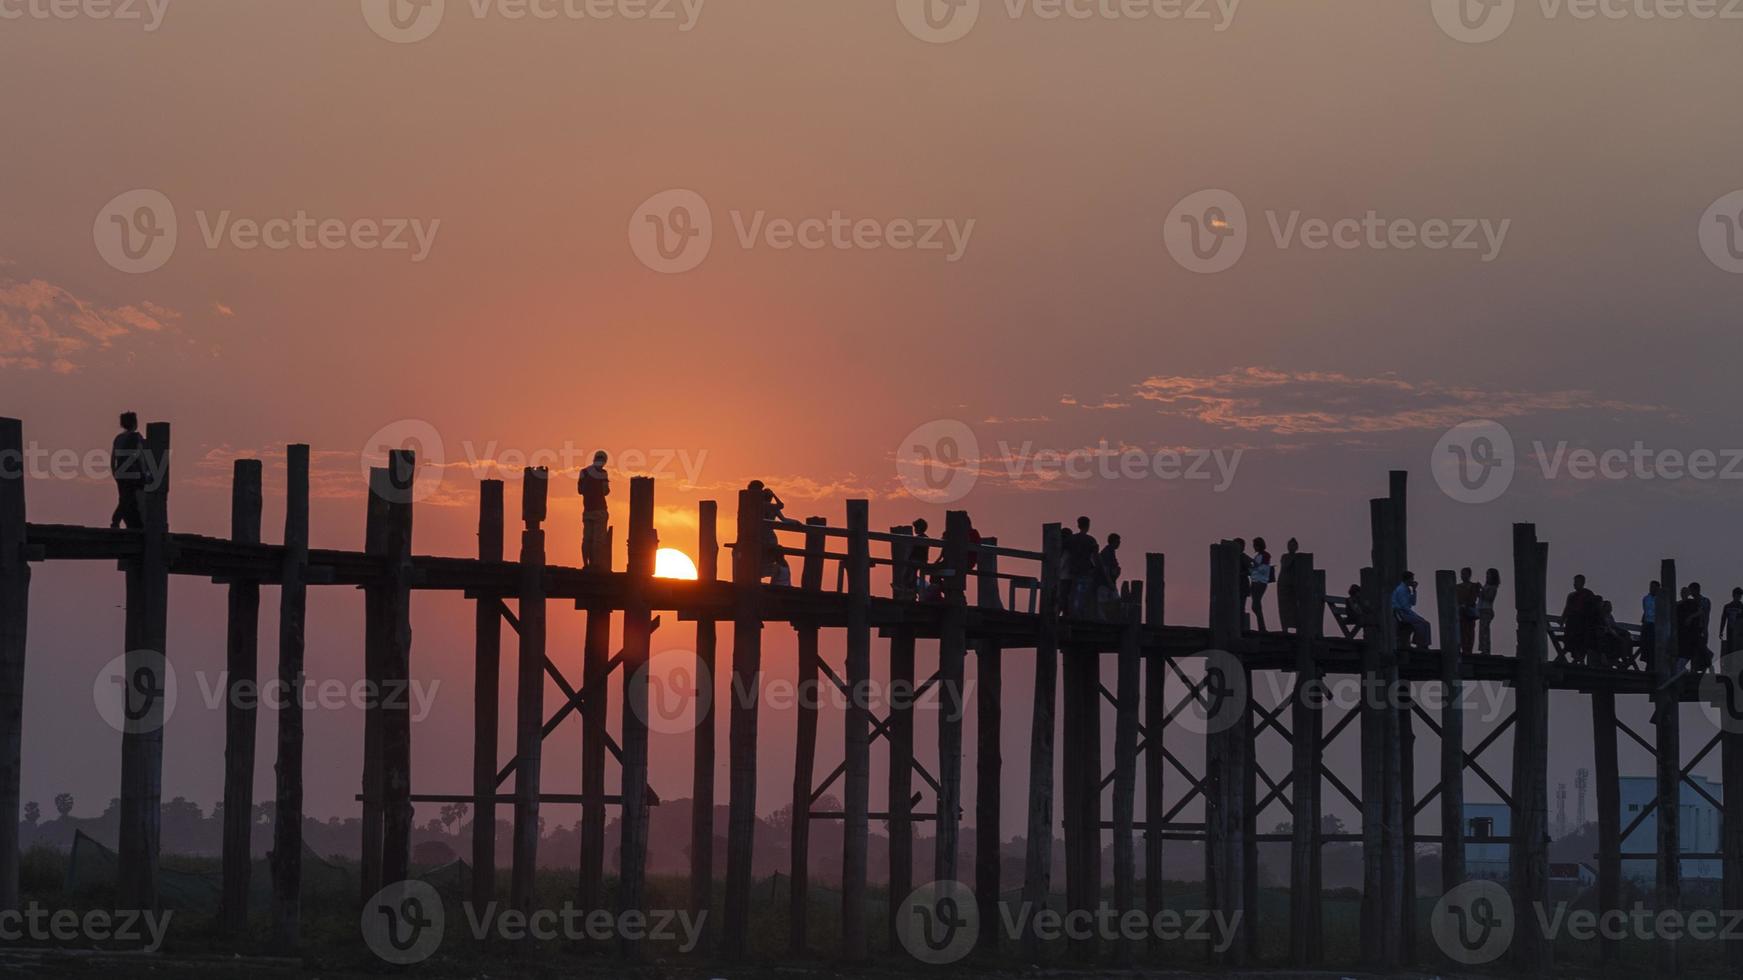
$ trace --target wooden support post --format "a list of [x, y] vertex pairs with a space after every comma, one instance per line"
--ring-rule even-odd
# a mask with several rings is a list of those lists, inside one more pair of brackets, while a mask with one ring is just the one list
[[[1681, 859], [1680, 804], [1681, 786], [1680, 701], [1682, 682], [1658, 687], [1654, 695], [1656, 727], [1657, 803], [1655, 818], [1657, 830], [1656, 907], [1661, 910], [1681, 908]], [[1655, 607], [1656, 677], [1661, 683], [1671, 675], [1680, 647], [1677, 601], [1680, 592], [1675, 561], [1667, 559], [1661, 565], [1659, 596]], [[1659, 973], [1668, 977], [1681, 971], [1678, 943], [1661, 936], [1657, 943]]]
[[276, 813], [271, 858], [275, 944], [281, 952], [293, 952], [299, 944], [303, 806], [304, 721], [299, 696], [304, 676], [305, 630], [309, 536], [309, 499], [310, 447], [301, 444], [288, 446], [284, 560], [281, 575], [278, 644], [278, 677], [283, 700], [278, 706], [278, 738], [276, 772]]
[[[696, 625], [697, 684], [709, 686], [705, 695], [700, 690], [693, 747], [693, 777], [690, 864], [690, 911], [699, 916], [711, 910], [714, 888], [714, 826], [717, 725], [716, 705], [720, 688], [717, 679], [717, 631], [714, 619], [698, 618]], [[719, 581], [718, 502], [706, 499], [698, 504], [698, 538], [697, 565], [699, 582], [712, 583]]]
[[1553, 962], [1553, 940], [1536, 927], [1540, 908], [1548, 915], [1548, 801], [1547, 784], [1548, 735], [1547, 686], [1543, 675], [1549, 647], [1546, 621], [1548, 545], [1537, 540], [1535, 525], [1517, 523], [1513, 529], [1516, 610], [1518, 619], [1516, 694], [1512, 796], [1512, 838], [1510, 850], [1510, 884], [1514, 906], [1521, 922], [1512, 949], [1518, 969], [1540, 975], [1550, 975]]
[[[1616, 694], [1608, 691], [1594, 691], [1591, 696], [1598, 833], [1596, 910], [1600, 917], [1621, 907], [1621, 824], [1622, 818], [1618, 756], [1618, 730], [1616, 714]], [[1613, 962], [1619, 955], [1616, 940], [1603, 938], [1600, 945], [1601, 960]], [[1728, 908], [1743, 907], [1726, 904]]]
[[[898, 624], [889, 629], [889, 716], [888, 723], [889, 761], [887, 782], [889, 854], [887, 900], [890, 949], [899, 951], [899, 911], [913, 890], [913, 820], [914, 728], [913, 693], [916, 688], [916, 641], [912, 630]], [[912, 564], [913, 544], [897, 541], [891, 543], [893, 596], [899, 600], [915, 601], [914, 577], [919, 570]], [[913, 535], [912, 526], [891, 527], [892, 535]]]
[[[145, 461], [147, 482], [141, 498], [144, 521], [141, 557], [129, 567], [128, 578], [126, 675], [137, 687], [143, 677], [154, 691], [162, 690], [167, 670], [168, 530], [167, 506], [170, 427], [165, 423], [153, 423], [147, 426]], [[124, 908], [156, 909], [157, 898], [164, 711], [163, 697], [146, 697], [142, 716], [135, 718], [129, 694], [129, 719], [124, 732], [120, 802], [118, 896]]]
[[[238, 578], [228, 584], [226, 655], [228, 697], [226, 717], [221, 934], [235, 938], [246, 929], [252, 852], [253, 798], [258, 707], [259, 582]], [[231, 539], [238, 544], [258, 544], [261, 540], [263, 499], [261, 462], [255, 458], [234, 461], [231, 510]]]
[[959, 852], [962, 797], [964, 687], [967, 644], [968, 539], [972, 529], [967, 511], [948, 511], [943, 550], [943, 567], [951, 573], [944, 577], [944, 607], [939, 646], [939, 765], [933, 881], [959, 881]]
[[[365, 705], [362, 772], [360, 888], [365, 903], [383, 887], [384, 777], [383, 704], [376, 698]], [[371, 690], [384, 691], [391, 638], [388, 624], [389, 606], [386, 584], [378, 583], [364, 586], [365, 608], [364, 673], [366, 686]], [[391, 482], [386, 468], [372, 468], [368, 474], [368, 485], [364, 552], [383, 564], [387, 564], [388, 530], [390, 520]]]
[[382, 884], [395, 884], [409, 878], [414, 814], [411, 798], [411, 630], [410, 609], [415, 457], [411, 451], [391, 450], [387, 472], [389, 494], [385, 548], [389, 581], [383, 592], [385, 637], [383, 669], [384, 687], [372, 692], [372, 699], [381, 703], [382, 772], [381, 779], [383, 823], [382, 846]]
[[528, 467], [524, 471], [522, 505], [523, 528], [520, 551], [518, 591], [519, 641], [517, 667], [516, 753], [510, 908], [526, 914], [533, 908], [538, 853], [546, 644], [545, 531], [541, 528], [547, 514], [548, 470]]
[[[1148, 653], [1145, 668], [1144, 715], [1146, 728], [1144, 827], [1145, 873], [1145, 909], [1152, 921], [1165, 910], [1163, 852], [1165, 806], [1166, 728], [1167, 709], [1166, 696], [1167, 659], [1163, 652], [1156, 650]], [[1165, 626], [1166, 596], [1166, 557], [1159, 552], [1146, 555], [1145, 622], [1154, 631]], [[1159, 951], [1163, 944], [1162, 934], [1155, 932], [1151, 938], [1151, 952]]]
[[1312, 554], [1300, 553], [1283, 558], [1294, 585], [1291, 593], [1296, 605], [1290, 619], [1297, 624], [1295, 672], [1296, 685], [1292, 702], [1292, 802], [1290, 963], [1298, 968], [1313, 965], [1313, 938], [1323, 930], [1322, 900], [1314, 883], [1314, 858], [1320, 847], [1322, 812], [1320, 799], [1324, 692], [1323, 675], [1315, 658], [1315, 647], [1323, 628], [1323, 598], [1315, 587], [1315, 560]]
[[[494, 596], [480, 596], [475, 603], [474, 751], [473, 755], [472, 902], [481, 909], [495, 900], [496, 870], [496, 811], [501, 671], [502, 623], [499, 600]], [[505, 550], [505, 509], [504, 484], [500, 479], [481, 482], [478, 533], [478, 554], [481, 562], [496, 563], [503, 561]]]
[[1398, 659], [1405, 654], [1398, 646], [1391, 596], [1402, 577], [1404, 548], [1399, 510], [1402, 506], [1402, 489], [1395, 473], [1391, 497], [1370, 501], [1373, 567], [1363, 571], [1363, 591], [1371, 621], [1364, 630], [1361, 720], [1363, 768], [1363, 841], [1364, 883], [1362, 908], [1363, 946], [1367, 961], [1382, 968], [1392, 969], [1402, 964], [1404, 945], [1402, 922], [1405, 902], [1403, 866], [1407, 858], [1404, 839], [1402, 754], [1399, 715], [1395, 702], [1399, 688]]
[[869, 843], [870, 711], [870, 657], [869, 506], [866, 500], [847, 501], [848, 553], [848, 623], [846, 641], [846, 679], [849, 689], [845, 721], [845, 828], [842, 881], [842, 952], [849, 961], [862, 961], [868, 957], [867, 920], [867, 880]]
[[[1036, 911], [1047, 907], [1051, 889], [1056, 704], [1058, 693], [1058, 566], [1061, 550], [1061, 525], [1051, 523], [1043, 528], [1043, 558], [1040, 579], [1040, 623], [1037, 641], [1031, 733], [1023, 906]], [[1032, 919], [1024, 924], [1023, 949], [1030, 962], [1035, 962], [1040, 952], [1040, 940]]]
[[[1738, 713], [1738, 698], [1743, 692], [1743, 653], [1734, 652], [1721, 659], [1715, 683], [1719, 684], [1720, 703], [1716, 707], [1721, 719], [1721, 765], [1724, 807], [1721, 826], [1722, 891], [1722, 907], [1731, 910], [1743, 909], [1743, 716]], [[1743, 975], [1743, 937], [1732, 932], [1725, 940], [1728, 962], [1734, 975]]]
[[[979, 949], [993, 952], [998, 946], [1001, 871], [1002, 725], [1002, 654], [998, 641], [982, 637], [976, 644], [977, 684], [977, 736], [975, 893], [980, 915]], [[1000, 609], [998, 555], [983, 548], [979, 559], [977, 604], [984, 610]], [[989, 548], [997, 546], [997, 538], [987, 537], [981, 542]]]
[[[623, 760], [619, 911], [624, 918], [646, 916], [646, 880], [649, 816], [648, 780], [649, 764], [649, 672], [651, 656], [652, 613], [649, 594], [659, 544], [654, 524], [655, 484], [652, 477], [636, 477], [631, 480], [629, 543], [627, 570], [628, 588], [624, 632], [624, 705], [621, 715]], [[625, 950], [636, 949], [640, 940], [624, 935]]]
[[20, 907], [19, 862], [19, 840], [23, 730], [22, 723], [31, 570], [28, 563], [24, 455], [22, 424], [18, 419], [0, 418], [0, 911], [17, 911]]
[[[1134, 833], [1137, 774], [1137, 750], [1141, 693], [1142, 625], [1138, 604], [1127, 603], [1120, 608], [1129, 616], [1121, 635], [1115, 694], [1117, 704], [1114, 749], [1113, 821], [1114, 907], [1121, 916], [1141, 910], [1136, 899], [1136, 858]], [[1129, 962], [1135, 951], [1130, 943], [1121, 943], [1117, 951], [1120, 961]], [[1141, 599], [1142, 581], [1133, 584]]]
[[739, 492], [734, 559], [734, 637], [729, 744], [729, 813], [727, 867], [722, 952], [730, 959], [743, 959], [747, 953], [754, 837], [756, 825], [757, 727], [761, 688], [761, 582], [766, 508], [759, 494], [746, 489]]
[[[1247, 930], [1251, 927], [1247, 905], [1247, 873], [1246, 792], [1249, 784], [1248, 751], [1251, 723], [1249, 688], [1244, 686], [1237, 692], [1246, 702], [1231, 725], [1207, 733], [1205, 753], [1206, 892], [1208, 908], [1223, 914], [1234, 926], [1232, 941], [1220, 960], [1230, 967], [1245, 966], [1249, 953]], [[1227, 541], [1211, 546], [1210, 629], [1212, 648], [1228, 657], [1237, 657], [1241, 646], [1244, 615], [1241, 609], [1240, 547]], [[1212, 729], [1218, 729], [1230, 715], [1225, 707], [1210, 719]], [[1207, 671], [1231, 667], [1213, 662], [1207, 663]], [[1212, 950], [1213, 963], [1220, 957]]]
[[1440, 683], [1442, 702], [1440, 746], [1441, 893], [1463, 884], [1466, 877], [1464, 831], [1464, 720], [1461, 666], [1462, 628], [1457, 606], [1457, 578], [1453, 571], [1444, 570], [1436, 572], [1436, 591], [1440, 636]]
[[[795, 761], [790, 829], [791, 879], [789, 910], [789, 949], [795, 957], [809, 952], [808, 930], [810, 901], [809, 882], [809, 855], [811, 799], [814, 779], [820, 702], [819, 679], [819, 628], [813, 621], [797, 624], [798, 644], [798, 702], [796, 706]], [[822, 586], [826, 547], [825, 537], [820, 528], [827, 526], [824, 517], [809, 518], [800, 583], [803, 590], [818, 593]]]
[[[611, 649], [610, 644], [613, 610], [607, 604], [587, 608], [583, 660], [582, 749], [581, 769], [583, 802], [580, 833], [579, 886], [578, 900], [582, 909], [590, 911], [604, 909], [605, 832], [607, 820], [605, 790]], [[612, 528], [607, 528], [600, 551], [590, 568], [601, 574], [611, 574], [615, 558]]]

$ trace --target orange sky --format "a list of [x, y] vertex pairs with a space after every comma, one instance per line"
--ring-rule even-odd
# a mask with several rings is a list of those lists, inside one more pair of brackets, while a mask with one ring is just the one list
[[[1392, 466], [1414, 470], [1418, 568], [1507, 564], [1508, 524], [1535, 519], [1552, 545], [1552, 582], [1582, 570], [1629, 607], [1660, 556], [1676, 555], [1717, 594], [1743, 578], [1727, 540], [1734, 484], [1726, 481], [1573, 481], [1529, 468], [1501, 501], [1472, 507], [1439, 494], [1427, 466], [1437, 438], [1457, 421], [1495, 417], [1529, 444], [1724, 450], [1736, 445], [1735, 321], [1741, 280], [1703, 257], [1697, 229], [1710, 203], [1743, 185], [1735, 111], [1739, 23], [1550, 18], [1526, 3], [1503, 38], [1467, 45], [1445, 35], [1423, 2], [1244, 0], [1230, 22], [1045, 18], [990, 0], [966, 37], [941, 45], [913, 37], [891, 3], [707, 1], [687, 31], [672, 22], [512, 19], [476, 0], [450, 0], [438, 31], [411, 45], [377, 37], [353, 2], [171, 0], [160, 24], [24, 18], [1, 24], [0, 183], [0, 413], [22, 417], [34, 445], [81, 451], [106, 445], [118, 409], [175, 423], [177, 529], [223, 533], [230, 458], [268, 453], [268, 536], [282, 521], [277, 451], [294, 440], [317, 448], [316, 545], [360, 546], [362, 473], [375, 432], [434, 431], [442, 444], [443, 491], [419, 508], [418, 551], [464, 555], [472, 546], [472, 460], [604, 448], [686, 460], [658, 488], [665, 543], [693, 551], [693, 505], [761, 476], [785, 492], [794, 515], [840, 517], [845, 496], [870, 495], [877, 528], [944, 511], [906, 495], [894, 464], [903, 435], [932, 420], [964, 421], [989, 457], [1100, 446], [1240, 452], [1227, 490], [1189, 481], [1084, 479], [1036, 483], [993, 462], [963, 501], [984, 531], [1033, 547], [1040, 524], [1086, 513], [1126, 537], [1129, 571], [1151, 550], [1177, 556], [1169, 595], [1178, 620], [1201, 620], [1204, 547], [1217, 536], [1299, 536], [1341, 583], [1364, 561], [1367, 500]], [[119, 753], [85, 709], [91, 676], [120, 646], [119, 580], [109, 569], [42, 569], [33, 599], [26, 799], [72, 790], [88, 813], [114, 792]], [[460, 600], [419, 600], [417, 658], [447, 686], [417, 740], [420, 790], [457, 791], [469, 719], [468, 616]], [[1280, 247], [1268, 219], [1363, 217], [1509, 221], [1499, 254]], [[207, 246], [202, 230], [234, 218], [416, 219], [436, 229], [423, 262], [404, 251]], [[739, 239], [738, 224], [833, 216], [974, 222], [959, 256], [924, 249], [784, 248]], [[1213, 276], [1183, 270], [1164, 247], [1165, 217], [1185, 195], [1225, 188], [1246, 204], [1253, 239], [1237, 267]], [[663, 275], [638, 261], [627, 230], [643, 201], [671, 188], [695, 191], [713, 211], [714, 248], [694, 271]], [[162, 192], [180, 219], [175, 256], [149, 274], [117, 272], [95, 247], [93, 220], [111, 199], [138, 188]], [[190, 708], [172, 724], [166, 790], [208, 804], [218, 796], [217, 713]], [[222, 663], [222, 597], [208, 582], [177, 583], [172, 658], [196, 669]], [[325, 594], [311, 612], [311, 666], [356, 676], [359, 601]], [[104, 482], [39, 475], [29, 488], [32, 519], [99, 523], [111, 504]], [[346, 714], [310, 727], [311, 758], [353, 759], [361, 719]], [[569, 473], [554, 481], [554, 559], [576, 560], [578, 509]], [[356, 775], [346, 768], [310, 787], [311, 813], [347, 813]], [[688, 791], [683, 739], [656, 739], [662, 795]], [[577, 651], [579, 617], [559, 613], [552, 644]], [[784, 762], [771, 756], [764, 801], [780, 804]], [[1021, 759], [1027, 736], [1012, 725], [1006, 759]], [[573, 750], [546, 758], [571, 773]]]

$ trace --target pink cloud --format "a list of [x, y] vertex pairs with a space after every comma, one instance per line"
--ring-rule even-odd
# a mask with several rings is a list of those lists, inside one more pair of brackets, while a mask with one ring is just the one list
[[0, 280], [0, 368], [12, 367], [27, 370], [50, 370], [63, 374], [78, 370], [82, 360], [93, 352], [111, 348], [119, 338], [142, 333], [160, 333], [173, 329], [181, 314], [147, 300], [137, 305], [105, 306], [82, 299], [62, 287], [38, 278], [27, 281]]

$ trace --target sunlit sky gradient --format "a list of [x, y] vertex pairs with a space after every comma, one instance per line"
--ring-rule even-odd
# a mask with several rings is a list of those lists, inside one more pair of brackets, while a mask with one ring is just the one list
[[[1498, 41], [1463, 45], [1438, 29], [1427, 2], [1244, 0], [1226, 31], [1199, 22], [1017, 19], [990, 1], [969, 36], [942, 46], [913, 38], [890, 3], [708, 1], [692, 31], [654, 22], [478, 19], [457, 0], [432, 38], [399, 46], [373, 34], [354, 2], [172, 0], [160, 29], [97, 21], [0, 20], [0, 331], [0, 407], [42, 448], [106, 447], [119, 409], [175, 423], [175, 528], [225, 534], [231, 458], [266, 456], [268, 538], [282, 526], [282, 445], [316, 447], [315, 545], [361, 547], [365, 452], [375, 433], [416, 419], [441, 437], [443, 487], [416, 515], [420, 553], [471, 552], [475, 473], [461, 463], [542, 451], [675, 453], [700, 465], [690, 486], [675, 463], [659, 487], [662, 543], [694, 553], [694, 505], [760, 476], [785, 494], [792, 514], [840, 517], [845, 496], [870, 495], [877, 528], [943, 512], [905, 496], [894, 463], [903, 434], [937, 418], [968, 422], [984, 448], [1182, 447], [1244, 452], [1231, 487], [1152, 480], [1027, 481], [989, 472], [959, 505], [1008, 544], [1034, 546], [1042, 523], [1088, 514], [1125, 538], [1129, 574], [1150, 550], [1171, 554], [1170, 618], [1203, 621], [1205, 547], [1218, 536], [1299, 537], [1341, 589], [1366, 559], [1367, 498], [1384, 492], [1387, 468], [1413, 471], [1413, 561], [1419, 573], [1466, 564], [1510, 570], [1509, 523], [1534, 519], [1552, 546], [1552, 594], [1579, 570], [1630, 614], [1659, 557], [1674, 556], [1715, 595], [1743, 580], [1733, 536], [1737, 481], [1549, 481], [1531, 463], [1499, 502], [1471, 507], [1440, 494], [1427, 466], [1442, 431], [1467, 418], [1501, 419], [1522, 446], [1738, 448], [1737, 323], [1743, 280], [1707, 261], [1696, 226], [1714, 200], [1743, 186], [1743, 133], [1734, 123], [1743, 22], [1549, 20], [1531, 3]], [[89, 709], [91, 678], [121, 648], [121, 579], [111, 568], [49, 566], [35, 578], [27, 700], [25, 799], [73, 791], [85, 816], [117, 792], [118, 740]], [[222, 590], [190, 579], [172, 589], [171, 659], [183, 668], [183, 701], [169, 729], [165, 791], [208, 805], [220, 796], [222, 711], [206, 709], [191, 674], [223, 665]], [[415, 739], [419, 792], [462, 792], [470, 749], [470, 613], [460, 598], [418, 598], [415, 669], [444, 686]], [[195, 213], [440, 220], [427, 262], [394, 252], [206, 249]], [[1501, 254], [1276, 249], [1264, 213], [1313, 217], [1486, 218], [1512, 222]], [[961, 261], [926, 252], [741, 248], [731, 213], [975, 221]], [[1240, 265], [1216, 276], [1186, 272], [1162, 246], [1163, 219], [1183, 196], [1222, 187], [1245, 202], [1254, 236]], [[636, 260], [625, 229], [643, 200], [673, 187], [696, 191], [713, 207], [715, 248], [695, 272], [661, 276]], [[117, 273], [93, 247], [93, 217], [118, 193], [158, 189], [176, 204], [182, 239], [170, 263], [144, 276]], [[362, 717], [339, 711], [310, 720], [310, 813], [350, 814]], [[361, 601], [330, 589], [310, 606], [310, 672], [350, 679], [361, 674]], [[101, 524], [112, 503], [105, 482], [40, 477], [28, 489], [32, 520]], [[1553, 781], [1588, 763], [1584, 700], [1556, 697]], [[573, 470], [553, 478], [553, 560], [580, 563]], [[765, 713], [764, 811], [785, 802], [789, 717]], [[688, 739], [656, 735], [654, 787], [667, 798], [689, 793]], [[548, 788], [572, 792], [579, 735], [566, 727], [546, 750]], [[1007, 796], [1020, 799], [1027, 723], [1007, 712]], [[578, 665], [580, 615], [554, 609], [551, 643], [560, 664]], [[788, 630], [770, 627], [771, 672], [790, 671]], [[263, 617], [263, 672], [272, 671], [275, 601]], [[265, 736], [256, 797], [270, 797], [272, 737]], [[686, 647], [689, 627], [672, 623], [655, 637], [660, 648]], [[824, 772], [839, 751], [839, 721], [825, 719]], [[1025, 653], [1006, 695], [1027, 705]], [[1624, 744], [1625, 772], [1648, 763]]]

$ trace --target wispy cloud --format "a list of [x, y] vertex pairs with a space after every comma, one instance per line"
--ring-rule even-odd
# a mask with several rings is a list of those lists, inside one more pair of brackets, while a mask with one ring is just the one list
[[1135, 398], [1155, 404], [1165, 414], [1188, 418], [1220, 428], [1287, 435], [1362, 434], [1443, 428], [1474, 418], [1505, 419], [1550, 412], [1599, 411], [1618, 413], [1670, 414], [1666, 408], [1615, 400], [1584, 389], [1528, 391], [1494, 390], [1432, 382], [1412, 382], [1393, 375], [1361, 377], [1335, 372], [1287, 372], [1251, 367], [1212, 376], [1152, 376], [1134, 387]]
[[91, 353], [112, 347], [119, 338], [142, 333], [161, 333], [173, 329], [181, 314], [148, 300], [136, 305], [106, 306], [80, 298], [64, 288], [41, 279], [21, 281], [0, 278], [0, 367], [70, 373], [78, 370]]

